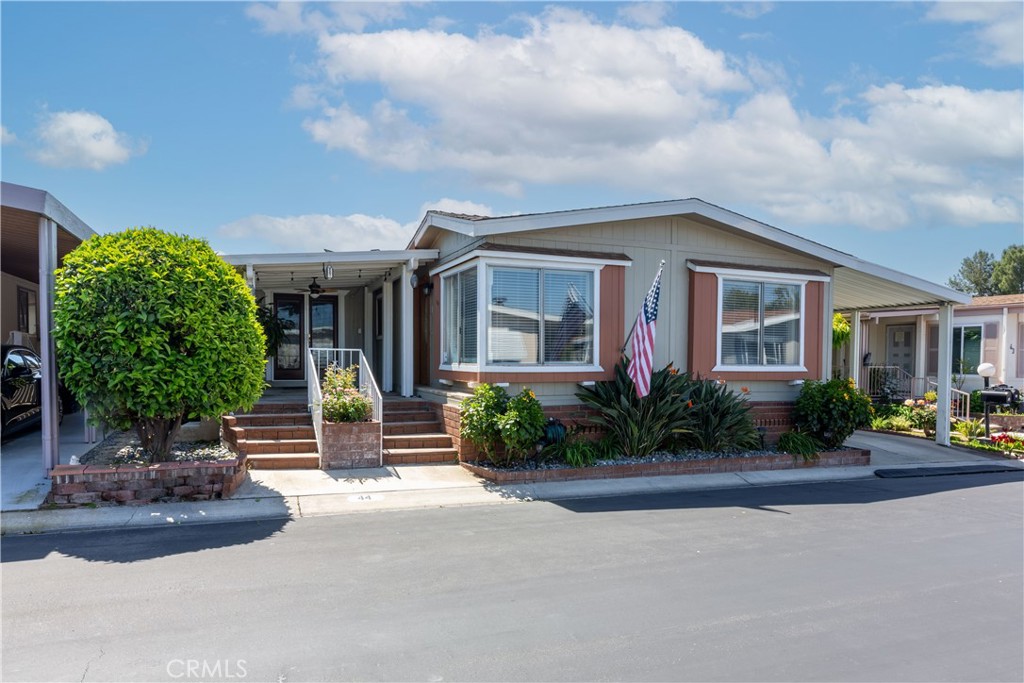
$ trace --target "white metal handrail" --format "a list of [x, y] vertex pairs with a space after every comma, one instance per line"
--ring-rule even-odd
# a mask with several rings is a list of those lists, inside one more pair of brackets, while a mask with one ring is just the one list
[[[954, 387], [950, 387], [951, 397], [951, 413], [953, 418], [958, 421], [965, 421], [970, 419], [970, 393], [961, 390]], [[937, 392], [938, 388], [937, 382], [929, 380], [927, 384]]]
[[[921, 379], [913, 376], [901, 367], [885, 365], [870, 365], [862, 368], [862, 377], [861, 386], [871, 397], [891, 400], [911, 398], [915, 395], [915, 380]], [[922, 390], [918, 395], [924, 394]]]
[[[361, 349], [319, 348], [309, 348], [310, 377], [308, 383], [308, 395], [318, 446], [318, 450], [322, 449], [322, 394], [320, 384], [323, 373], [331, 364], [342, 369], [357, 365], [357, 380], [359, 391], [369, 397], [372, 407], [371, 416], [373, 421], [381, 423], [383, 403], [382, 395], [365, 356]], [[383, 455], [381, 449], [381, 465]]]

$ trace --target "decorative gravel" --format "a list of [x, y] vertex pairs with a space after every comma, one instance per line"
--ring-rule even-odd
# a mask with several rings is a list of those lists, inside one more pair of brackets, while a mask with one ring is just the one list
[[[112, 433], [83, 456], [80, 460], [80, 464], [97, 465], [149, 465], [151, 460], [141, 446], [137, 436], [133, 432], [125, 431]], [[172, 447], [170, 461], [213, 461], [234, 458], [238, 456], [215, 441], [178, 442]]]
[[[697, 461], [731, 458], [751, 458], [777, 455], [782, 452], [775, 449], [758, 450], [731, 452], [711, 452], [691, 450], [678, 453], [661, 452], [638, 458], [624, 457], [595, 460], [590, 467], [647, 463]], [[490, 463], [486, 463], [490, 468], [513, 471], [576, 469], [562, 461], [542, 461], [530, 460], [525, 462], [509, 466], [496, 466]], [[834, 450], [846, 450], [844, 447]]]

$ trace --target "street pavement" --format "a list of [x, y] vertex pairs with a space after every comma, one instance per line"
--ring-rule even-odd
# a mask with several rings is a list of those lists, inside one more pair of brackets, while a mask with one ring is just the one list
[[209, 526], [194, 525], [13, 536], [1, 538], [3, 609], [3, 681], [280, 681], [407, 680], [448, 681], [1024, 681], [1024, 472], [899, 479], [864, 478], [793, 485], [651, 492], [518, 504], [382, 510], [371, 514], [253, 520]]
[[218, 523], [223, 522], [291, 519], [411, 508], [441, 508], [563, 500], [579, 498], [770, 486], [873, 478], [880, 467], [891, 468], [995, 464], [1024, 468], [1023, 462], [1002, 459], [961, 448], [946, 448], [921, 439], [858, 431], [846, 444], [872, 451], [870, 466], [572, 481], [497, 486], [484, 481], [457, 466], [405, 466], [337, 471], [255, 470], [231, 499], [217, 501], [160, 503], [135, 507], [118, 506], [59, 510], [5, 510], [0, 516], [0, 532], [4, 535], [88, 530], [104, 528], [131, 528]]

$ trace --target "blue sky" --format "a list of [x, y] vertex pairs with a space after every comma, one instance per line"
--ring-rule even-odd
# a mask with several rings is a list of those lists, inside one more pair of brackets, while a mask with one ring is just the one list
[[144, 224], [200, 236], [224, 253], [402, 248], [427, 208], [505, 215], [696, 196], [857, 256], [943, 284], [977, 248], [995, 253], [1024, 239], [1024, 21], [1021, 3], [398, 3], [6, 2], [0, 3], [2, 26], [2, 178], [48, 190], [99, 232]]

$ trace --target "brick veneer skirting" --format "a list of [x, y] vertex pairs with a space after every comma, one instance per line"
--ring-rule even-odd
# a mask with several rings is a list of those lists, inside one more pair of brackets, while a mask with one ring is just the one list
[[320, 468], [323, 470], [379, 467], [381, 463], [381, 446], [382, 422], [322, 423], [322, 439], [320, 457]]
[[782, 434], [793, 429], [794, 425], [792, 415], [794, 407], [793, 402], [750, 402], [750, 414], [756, 427], [765, 427], [765, 444], [776, 444]]
[[246, 477], [246, 457], [240, 457], [227, 460], [159, 463], [147, 466], [141, 465], [98, 466], [92, 465], [59, 465], [51, 470], [51, 489], [46, 502], [59, 507], [73, 507], [109, 502], [127, 505], [139, 505], [168, 500], [205, 500], [230, 497]]
[[751, 457], [719, 458], [710, 460], [643, 463], [543, 470], [499, 470], [473, 463], [463, 462], [462, 467], [487, 480], [497, 484], [508, 484], [669, 475], [683, 475], [772, 470], [800, 469], [818, 467], [865, 466], [870, 464], [870, 451], [859, 449], [823, 452], [814, 460], [805, 460], [799, 456], [784, 454]]

